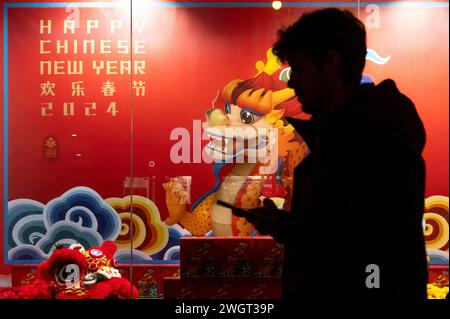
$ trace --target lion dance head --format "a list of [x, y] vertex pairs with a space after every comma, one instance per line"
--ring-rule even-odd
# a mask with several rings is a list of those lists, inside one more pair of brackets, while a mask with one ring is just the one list
[[86, 250], [79, 244], [74, 244], [67, 248], [57, 248], [50, 257], [49, 259], [41, 263], [38, 267], [34, 282], [29, 283], [19, 287], [7, 288], [0, 290], [0, 299], [112, 299], [137, 298], [137, 289], [126, 279], [122, 278], [120, 273], [117, 268], [117, 263], [113, 256], [118, 247], [111, 241], [105, 241], [101, 246], [97, 246]]

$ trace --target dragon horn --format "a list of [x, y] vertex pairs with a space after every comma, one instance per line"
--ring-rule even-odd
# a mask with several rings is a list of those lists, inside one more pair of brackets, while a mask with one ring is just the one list
[[273, 54], [272, 49], [273, 48], [269, 48], [266, 53], [267, 57], [267, 62], [264, 68], [264, 72], [268, 74], [268, 75], [272, 75], [275, 72], [281, 67], [281, 64], [279, 62], [277, 57]]
[[262, 73], [264, 70], [264, 66], [265, 68], [264, 62], [260, 60], [258, 60], [255, 65], [255, 66], [257, 70], [257, 75], [256, 73], [255, 77]]
[[257, 70], [257, 75], [256, 73], [255, 77], [264, 72], [269, 75], [271, 75], [277, 71], [281, 66], [279, 62], [277, 57], [273, 54], [272, 49], [273, 48], [269, 48], [266, 52], [267, 59], [267, 63], [265, 65], [264, 62], [260, 60], [256, 62], [255, 66]]

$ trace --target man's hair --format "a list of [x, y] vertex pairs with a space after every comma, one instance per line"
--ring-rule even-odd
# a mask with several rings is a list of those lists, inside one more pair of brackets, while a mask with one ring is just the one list
[[329, 8], [303, 14], [299, 20], [287, 28], [278, 30], [278, 39], [273, 48], [274, 54], [283, 62], [287, 62], [294, 57], [297, 52], [303, 52], [313, 59], [316, 65], [322, 65], [330, 50], [335, 50], [340, 53], [342, 60], [342, 65], [341, 72], [343, 79], [350, 83], [359, 83], [361, 79], [363, 69], [365, 64], [366, 49], [366, 32], [363, 23], [359, 20], [349, 11], [344, 11], [334, 8]]

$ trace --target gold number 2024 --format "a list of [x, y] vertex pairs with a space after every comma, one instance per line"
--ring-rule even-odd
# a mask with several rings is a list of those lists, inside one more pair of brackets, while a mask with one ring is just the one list
[[[84, 109], [83, 116], [97, 116], [97, 102], [92, 102], [90, 103], [83, 103]], [[50, 103], [41, 103], [41, 116], [46, 117], [53, 116], [55, 115], [55, 111], [53, 103], [49, 102]], [[75, 116], [76, 113], [75, 108], [75, 103], [71, 102], [67, 103], [63, 103], [62, 110], [62, 115], [66, 117], [71, 116]], [[111, 102], [106, 110], [106, 112], [111, 114], [112, 116], [116, 116], [119, 111], [118, 111], [116, 102]]]

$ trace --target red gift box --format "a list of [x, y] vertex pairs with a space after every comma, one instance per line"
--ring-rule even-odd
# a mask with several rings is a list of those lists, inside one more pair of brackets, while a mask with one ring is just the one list
[[125, 279], [130, 280], [130, 265], [126, 264], [119, 264], [117, 267], [118, 270], [121, 275], [121, 277]]
[[159, 275], [158, 272], [158, 267], [147, 265], [133, 265], [132, 272], [132, 282], [134, 286], [138, 289], [138, 298], [160, 298], [160, 293], [158, 289], [158, 284], [157, 279]]
[[198, 279], [198, 284], [201, 288], [199, 291], [199, 298], [204, 299], [230, 299], [235, 298], [235, 294], [234, 290], [236, 285], [232, 279], [220, 278], [216, 278], [212, 279]]
[[277, 299], [281, 298], [281, 279], [265, 278], [247, 278], [239, 281], [239, 289], [236, 290], [235, 298], [242, 299]]
[[175, 278], [180, 278], [180, 265], [178, 264], [170, 264], [168, 265], [159, 265], [160, 267], [159, 268], [157, 281], [158, 285], [158, 292], [163, 295], [164, 295], [164, 278], [168, 277]]
[[180, 268], [181, 278], [211, 278], [215, 276], [214, 257], [214, 239], [206, 237], [182, 237], [180, 240]]
[[253, 246], [251, 237], [216, 237], [214, 242], [215, 252], [216, 274], [218, 278], [244, 278], [251, 277], [252, 273], [253, 257]]
[[254, 237], [253, 240], [253, 248], [254, 260], [253, 275], [254, 277], [273, 278], [281, 278], [283, 261], [284, 251], [284, 246], [278, 243], [271, 237]]
[[449, 266], [447, 265], [429, 265], [428, 268], [428, 283], [434, 283], [439, 286], [445, 286], [449, 284]]
[[167, 277], [163, 279], [164, 285], [164, 299], [195, 299], [199, 298], [198, 290], [198, 285], [195, 281], [178, 278], [171, 277]]
[[33, 283], [34, 282], [36, 278], [38, 265], [16, 265], [12, 267], [11, 272], [11, 283], [12, 287], [14, 287]]

